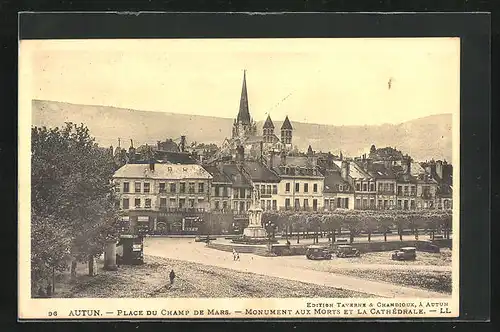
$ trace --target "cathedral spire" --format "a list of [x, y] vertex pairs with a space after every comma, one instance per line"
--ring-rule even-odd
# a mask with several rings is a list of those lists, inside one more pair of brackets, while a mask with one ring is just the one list
[[248, 99], [246, 83], [246, 70], [244, 70], [244, 74], [243, 81], [242, 90], [241, 94], [239, 112], [237, 118], [237, 122], [241, 122], [243, 124], [250, 124], [251, 120], [250, 121], [250, 116], [248, 104]]
[[275, 128], [273, 123], [270, 117], [270, 116], [269, 114], [263, 126], [263, 128], [270, 128], [274, 129]]

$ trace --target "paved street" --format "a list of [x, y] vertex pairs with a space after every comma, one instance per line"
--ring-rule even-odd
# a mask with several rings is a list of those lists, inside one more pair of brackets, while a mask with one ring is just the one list
[[[371, 236], [371, 242], [383, 242], [385, 236], [378, 234]], [[400, 241], [399, 235], [394, 233], [387, 235], [387, 241]], [[354, 241], [356, 243], [364, 243], [368, 242], [367, 236], [357, 236]], [[415, 235], [403, 235], [403, 241], [415, 241]], [[300, 238], [300, 244], [313, 244], [313, 238], [308, 239], [304, 239]], [[430, 239], [429, 235], [425, 234], [419, 234], [419, 240], [428, 240]], [[292, 244], [296, 244], [297, 239], [296, 235], [288, 239]], [[323, 238], [319, 237], [319, 242], [328, 242], [328, 238]], [[341, 237], [337, 236], [337, 238], [341, 238], [349, 240], [349, 235], [342, 235]], [[284, 237], [279, 239], [281, 243], [285, 243], [286, 241]], [[450, 239], [452, 238], [450, 235]]]
[[[409, 297], [420, 298], [443, 297], [443, 294], [414, 288], [400, 286], [383, 282], [375, 281], [310, 269], [312, 264], [320, 262], [309, 261], [302, 256], [280, 257], [263, 257], [250, 254], [240, 254], [241, 261], [234, 261], [231, 253], [208, 248], [202, 243], [197, 243], [192, 239], [154, 238], [146, 238], [145, 243], [145, 255], [150, 255], [226, 268], [244, 272], [251, 272], [257, 274], [320, 285], [341, 288], [354, 291], [372, 294], [381, 297]], [[372, 265], [374, 269], [382, 268], [389, 269], [395, 267], [391, 264], [381, 267], [385, 264], [373, 265], [364, 263], [363, 268]], [[337, 264], [342, 264], [341, 260], [331, 260]], [[346, 261], [345, 266], [349, 266], [350, 262]], [[431, 268], [419, 266], [420, 269]], [[450, 267], [437, 267], [446, 269]]]

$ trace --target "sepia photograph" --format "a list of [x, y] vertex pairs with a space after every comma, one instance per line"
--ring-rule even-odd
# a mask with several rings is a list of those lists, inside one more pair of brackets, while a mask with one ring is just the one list
[[135, 39], [21, 40], [19, 55], [19, 316], [29, 318], [302, 318], [458, 317], [459, 307], [459, 256], [460, 38], [384, 38], [236, 39]]

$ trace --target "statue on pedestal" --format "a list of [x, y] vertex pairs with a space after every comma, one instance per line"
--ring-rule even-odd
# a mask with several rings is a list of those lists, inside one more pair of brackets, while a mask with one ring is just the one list
[[257, 187], [254, 187], [253, 190], [253, 194], [252, 198], [253, 198], [252, 204], [254, 209], [259, 207], [260, 205], [260, 191], [255, 188]]

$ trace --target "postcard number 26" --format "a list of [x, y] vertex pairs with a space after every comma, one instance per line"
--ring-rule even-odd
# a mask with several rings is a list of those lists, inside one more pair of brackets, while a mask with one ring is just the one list
[[49, 311], [48, 314], [49, 318], [51, 316], [57, 316], [57, 311]]

